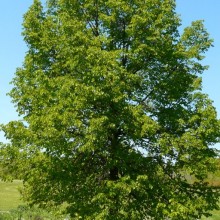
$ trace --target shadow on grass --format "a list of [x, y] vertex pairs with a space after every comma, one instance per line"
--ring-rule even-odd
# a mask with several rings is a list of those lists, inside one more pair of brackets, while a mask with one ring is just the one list
[[47, 210], [35, 207], [29, 208], [31, 207], [20, 205], [17, 209], [13, 209], [9, 211], [6, 211], [0, 212], [0, 220], [41, 220], [68, 220], [70, 219], [68, 216], [60, 214], [55, 213], [57, 212], [51, 211], [47, 211]]

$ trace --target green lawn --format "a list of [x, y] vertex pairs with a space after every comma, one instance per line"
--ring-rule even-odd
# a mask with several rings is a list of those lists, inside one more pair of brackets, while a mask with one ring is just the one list
[[20, 198], [20, 195], [18, 189], [19, 186], [22, 186], [22, 182], [18, 180], [14, 180], [13, 182], [4, 182], [0, 181], [0, 211], [6, 211], [17, 208], [17, 206], [23, 204]]
[[214, 211], [213, 210], [213, 215], [211, 217], [207, 218], [206, 217], [201, 219], [204, 220], [219, 220], [220, 218], [220, 210], [216, 211], [218, 210]]

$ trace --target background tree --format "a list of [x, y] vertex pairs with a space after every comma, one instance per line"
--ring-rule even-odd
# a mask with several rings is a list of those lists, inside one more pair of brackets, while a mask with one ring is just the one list
[[195, 219], [217, 207], [219, 193], [217, 189], [206, 183], [207, 174], [216, 170], [215, 159], [217, 154], [215, 149], [208, 147], [218, 142], [220, 135], [219, 123], [215, 110], [207, 96], [201, 92], [201, 74], [207, 67], [200, 63], [204, 53], [213, 44], [201, 21], [193, 22], [180, 36], [179, 29], [181, 22], [175, 11], [175, 0], [79, 0], [48, 0], [44, 9], [39, 0], [35, 0], [24, 17], [23, 37], [29, 48], [22, 67], [17, 69], [13, 82], [14, 86], [10, 94], [23, 120], [11, 122], [1, 128], [12, 143], [2, 148], [2, 154], [5, 159], [13, 161], [10, 168], [17, 169], [25, 184], [24, 196], [30, 204], [57, 205], [67, 202], [67, 210], [74, 219], [145, 219], [149, 217], [153, 219]]

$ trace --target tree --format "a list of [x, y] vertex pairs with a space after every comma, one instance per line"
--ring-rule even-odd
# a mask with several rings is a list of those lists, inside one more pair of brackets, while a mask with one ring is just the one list
[[220, 128], [215, 109], [207, 96], [201, 92], [201, 74], [208, 68], [200, 63], [204, 54], [213, 43], [201, 21], [195, 21], [180, 34], [179, 29], [181, 22], [175, 11], [175, 0], [79, 0], [48, 0], [44, 8], [39, 0], [35, 0], [33, 4], [24, 16], [23, 38], [29, 47], [22, 67], [17, 69], [13, 83], [14, 87], [10, 94], [22, 120], [11, 122], [1, 128], [11, 143], [2, 148], [3, 158], [14, 163], [6, 163], [12, 169], [17, 169], [25, 184], [24, 195], [30, 204], [55, 205], [67, 204], [67, 211], [75, 219], [160, 219], [195, 219], [208, 214], [210, 210], [217, 208], [219, 190], [207, 184], [206, 180], [208, 173], [216, 170], [215, 160], [217, 153], [215, 149], [210, 147], [219, 141]]

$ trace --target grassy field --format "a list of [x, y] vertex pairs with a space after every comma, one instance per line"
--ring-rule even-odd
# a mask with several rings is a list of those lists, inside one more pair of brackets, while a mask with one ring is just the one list
[[4, 182], [0, 181], [0, 211], [6, 211], [17, 208], [19, 206], [17, 205], [22, 205], [23, 203], [20, 198], [20, 193], [19, 195], [18, 187], [22, 185], [22, 182], [18, 180], [14, 180], [13, 182]]
[[67, 215], [60, 215], [62, 214], [56, 212], [56, 210], [50, 210], [50, 211], [42, 209], [35, 207], [30, 208], [26, 206], [24, 202], [22, 202], [18, 188], [22, 185], [22, 181], [16, 180], [12, 181], [14, 182], [4, 182], [0, 181], [0, 220], [15, 220], [19, 219], [30, 220], [58, 220], [69, 219]]
[[[0, 212], [8, 211], [14, 209], [16, 209], [19, 205], [23, 205], [24, 204], [20, 198], [20, 195], [18, 189], [19, 186], [22, 186], [22, 182], [18, 180], [14, 180], [13, 182], [4, 182], [0, 181]], [[213, 216], [208, 218], [203, 218], [203, 220], [219, 220], [220, 218], [220, 210], [218, 211], [213, 211]], [[49, 219], [51, 218], [47, 218], [45, 219]]]
[[220, 211], [213, 211], [213, 215], [211, 217], [207, 218], [203, 218], [202, 220], [219, 220], [220, 218]]

